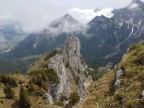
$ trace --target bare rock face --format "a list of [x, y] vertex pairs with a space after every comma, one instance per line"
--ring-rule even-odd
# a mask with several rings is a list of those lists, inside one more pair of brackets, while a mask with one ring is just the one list
[[49, 88], [49, 91], [52, 96], [56, 97], [57, 102], [60, 98], [62, 94], [63, 95], [67, 97], [69, 97], [70, 93], [73, 92], [78, 92], [80, 96], [85, 92], [86, 87], [84, 86], [87, 81], [87, 78], [85, 74], [84, 74], [86, 67], [86, 65], [81, 63], [80, 45], [80, 42], [78, 38], [74, 36], [72, 36], [68, 38], [64, 44], [62, 51], [62, 53], [59, 53], [49, 59], [48, 64], [48, 68], [50, 69], [54, 69], [56, 71], [57, 75], [59, 78], [59, 83], [60, 84], [56, 85], [51, 84]]
[[67, 96], [69, 95], [71, 91], [69, 86], [68, 75], [66, 70], [65, 65], [63, 62], [63, 56], [62, 54], [58, 54], [53, 57], [49, 59], [48, 68], [50, 69], [54, 69], [57, 73], [58, 78], [59, 76], [59, 83], [56, 87], [52, 87], [53, 85], [50, 87], [50, 91], [52, 91], [54, 92], [50, 94], [54, 95], [57, 99], [57, 101], [60, 97], [62, 93], [63, 94]]
[[81, 63], [81, 59], [80, 48], [80, 42], [78, 38], [79, 37], [72, 36], [68, 38], [64, 45], [63, 51], [64, 63], [68, 65], [69, 65], [69, 66], [71, 69], [72, 75], [74, 80], [78, 83], [79, 91], [81, 94], [84, 90], [85, 89], [83, 84], [86, 78], [84, 74], [85, 68], [84, 64]]
[[82, 67], [80, 57], [80, 42], [78, 38], [73, 36], [71, 36], [71, 38], [70, 36], [66, 42], [65, 42], [63, 50], [64, 62], [65, 63], [69, 63], [69, 65], [73, 68], [77, 69]]
[[116, 80], [114, 86], [117, 88], [119, 88], [121, 84], [121, 80], [120, 77], [124, 74], [124, 70], [123, 69], [119, 69], [116, 74]]

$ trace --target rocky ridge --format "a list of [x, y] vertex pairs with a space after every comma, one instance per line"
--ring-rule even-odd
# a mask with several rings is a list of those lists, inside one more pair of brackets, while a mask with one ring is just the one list
[[[88, 85], [90, 84], [91, 78], [86, 70], [87, 66], [84, 62], [82, 63], [80, 51], [80, 42], [78, 38], [79, 37], [71, 36], [65, 42], [62, 50], [60, 49], [56, 49], [57, 53], [56, 53], [46, 61], [45, 60], [45, 65], [46, 65], [48, 69], [52, 69], [55, 70], [59, 80], [59, 82], [58, 84], [52, 83], [47, 84], [49, 85], [48, 94], [49, 94], [53, 97], [55, 97], [55, 100], [52, 101], [59, 101], [62, 95], [66, 96], [68, 98], [72, 92], [77, 92], [80, 96], [84, 95], [84, 93]], [[40, 64], [39, 60], [35, 65], [31, 67], [30, 71], [38, 70], [43, 68], [42, 66], [44, 62], [41, 62]], [[50, 95], [49, 98], [49, 102], [52, 103]]]

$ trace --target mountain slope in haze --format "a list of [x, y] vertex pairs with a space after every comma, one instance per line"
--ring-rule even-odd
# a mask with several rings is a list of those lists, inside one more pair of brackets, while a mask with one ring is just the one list
[[[28, 35], [27, 33], [23, 32], [21, 25], [15, 22], [11, 21], [1, 21], [0, 28], [0, 52], [3, 53], [9, 52], [10, 50], [14, 48], [14, 46], [27, 37]], [[23, 61], [19, 61], [14, 59], [10, 59], [2, 57], [0, 57], [0, 71], [1, 73], [14, 72], [18, 69], [21, 69], [22, 72], [26, 71], [26, 68], [28, 66], [24, 63], [21, 62]], [[25, 64], [25, 66], [23, 65]]]
[[[113, 17], [109, 18], [104, 17], [106, 16], [96, 16], [93, 20], [88, 23], [89, 28], [87, 31], [88, 36], [89, 34], [89, 38], [86, 43], [82, 44], [82, 53], [84, 57], [88, 59], [92, 62], [96, 64], [104, 65], [106, 63], [111, 62], [112, 62], [115, 64], [119, 61], [120, 61], [122, 56], [126, 51], [128, 47], [132, 44], [140, 42], [142, 40], [144, 40], [144, 16], [143, 12], [144, 14], [143, 8], [144, 10], [144, 4], [142, 1], [138, 0], [135, 1], [135, 0], [126, 7], [121, 9], [115, 9], [113, 12]], [[130, 7], [134, 5], [134, 4], [138, 5], [134, 8], [132, 9], [127, 7]], [[107, 61], [105, 63], [103, 61]]]
[[1, 25], [0, 26], [0, 31], [1, 37], [5, 38], [5, 39], [9, 40], [15, 36], [22, 33], [23, 32], [21, 27], [18, 23], [12, 22], [8, 22], [6, 23], [5, 23]]
[[15, 22], [13, 22], [7, 21], [9, 22], [5, 22], [5, 23], [0, 25], [0, 52], [7, 49], [11, 50], [9, 49], [13, 47], [15, 46], [13, 45], [15, 45], [26, 37], [28, 34], [24, 33], [22, 29], [21, 25]]
[[142, 1], [138, 0], [133, 0], [129, 5], [123, 8], [113, 10], [113, 15], [110, 19], [104, 16], [97, 16], [91, 20], [88, 24], [84, 26], [79, 23], [73, 18], [69, 15], [68, 14], [52, 22], [50, 27], [38, 33], [34, 33], [32, 34], [24, 40], [19, 43], [14, 49], [7, 53], [2, 54], [6, 57], [11, 58], [22, 58], [26, 56], [41, 54], [58, 47], [60, 48], [66, 39], [66, 37], [72, 34], [76, 35], [80, 40], [82, 46], [81, 51], [82, 55], [93, 68], [98, 68], [99, 66], [103, 66], [110, 62], [111, 62], [115, 65], [116, 64], [121, 60], [122, 56], [127, 50], [129, 46], [133, 44], [138, 43], [142, 40], [144, 40], [144, 4]]
[[144, 42], [140, 42], [142, 43], [136, 45], [132, 45], [126, 54], [124, 55], [122, 60], [121, 61], [113, 71], [109, 72], [103, 76], [103, 77], [91, 84], [88, 88], [88, 90], [90, 94], [87, 97], [86, 95], [85, 101], [81, 104], [80, 104], [78, 108], [89, 108], [87, 107], [94, 108], [138, 108], [143, 108], [144, 104], [144, 94], [143, 96], [144, 88], [144, 83], [143, 85], [144, 79]]
[[22, 69], [23, 70], [24, 69], [23, 65], [19, 62], [17, 62], [14, 60], [2, 58], [0, 58], [0, 73], [11, 73], [9, 72], [13, 73], [16, 72], [16, 69]]
[[[73, 18], [70, 15], [66, 14], [66, 15], [57, 20], [53, 21], [50, 25], [50, 27], [45, 29], [42, 31], [38, 33], [34, 33], [29, 36], [18, 44], [15, 48], [8, 53], [7, 52], [8, 57], [15, 58], [20, 58], [24, 57], [28, 55], [38, 54], [42, 54], [46, 52], [54, 49], [58, 47], [61, 48], [68, 35], [75, 32], [77, 32], [78, 29], [76, 29], [81, 27], [81, 24], [79, 23]], [[72, 30], [74, 31], [71, 31]]]

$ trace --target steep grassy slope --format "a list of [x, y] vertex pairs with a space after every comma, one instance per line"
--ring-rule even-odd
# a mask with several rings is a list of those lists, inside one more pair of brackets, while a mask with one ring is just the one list
[[[141, 44], [131, 46], [127, 53], [123, 58], [121, 62], [117, 65], [116, 69], [106, 74], [101, 78], [97, 81], [92, 84], [91, 85], [88, 90], [89, 90], [90, 94], [85, 98], [85, 102], [78, 107], [81, 108], [118, 108], [122, 107], [131, 108], [144, 108], [144, 100], [142, 97], [142, 93], [144, 89], [144, 42], [140, 43]], [[120, 87], [119, 88], [115, 88], [114, 84], [116, 79], [115, 76], [116, 76], [116, 72], [121, 68], [125, 69], [124, 70], [124, 74], [120, 77], [121, 83]]]
[[[19, 108], [19, 101], [18, 103], [19, 97], [20, 87], [22, 86], [28, 91], [30, 87], [29, 81], [30, 82], [32, 80], [32, 76], [30, 75], [13, 74], [6, 74], [4, 75], [0, 75], [0, 108]], [[32, 94], [33, 93], [29, 93], [29, 97], [32, 104], [31, 108], [57, 108], [53, 105], [51, 105], [47, 103], [48, 102], [41, 97], [43, 96]], [[12, 89], [15, 93], [15, 95], [13, 99], [9, 99], [5, 98], [4, 88], [8, 83], [9, 82], [4, 82], [2, 81], [2, 77], [8, 78], [8, 77], [16, 81], [17, 86], [13, 87], [12, 85]], [[37, 88], [36, 84], [34, 87]]]

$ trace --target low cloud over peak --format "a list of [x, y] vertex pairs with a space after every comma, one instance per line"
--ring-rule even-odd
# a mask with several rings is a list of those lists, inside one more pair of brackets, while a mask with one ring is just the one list
[[[58, 18], [58, 17], [62, 16], [68, 12], [70, 14], [77, 20], [82, 23], [86, 23], [96, 16], [104, 15], [105, 16], [110, 17], [112, 16], [111, 12], [112, 8], [120, 8], [125, 6], [131, 2], [133, 0], [89, 0], [91, 1], [85, 0], [59, 0], [59, 2], [57, 2], [53, 0], [0, 0], [0, 24], [5, 22], [5, 20], [17, 22], [21, 24], [23, 28], [23, 30], [27, 32], [31, 32], [40, 31], [48, 26], [53, 20]], [[98, 11], [93, 10], [96, 8], [102, 9], [102, 10]], [[106, 7], [113, 7], [104, 9]], [[79, 8], [74, 8], [74, 7], [78, 7]]]
[[104, 15], [106, 17], [111, 18], [113, 16], [113, 12], [112, 14], [113, 9], [111, 8], [106, 8], [101, 10], [95, 9], [86, 9], [75, 8], [71, 9], [67, 12], [79, 21], [79, 22], [83, 23], [87, 23], [95, 17], [98, 16]]

